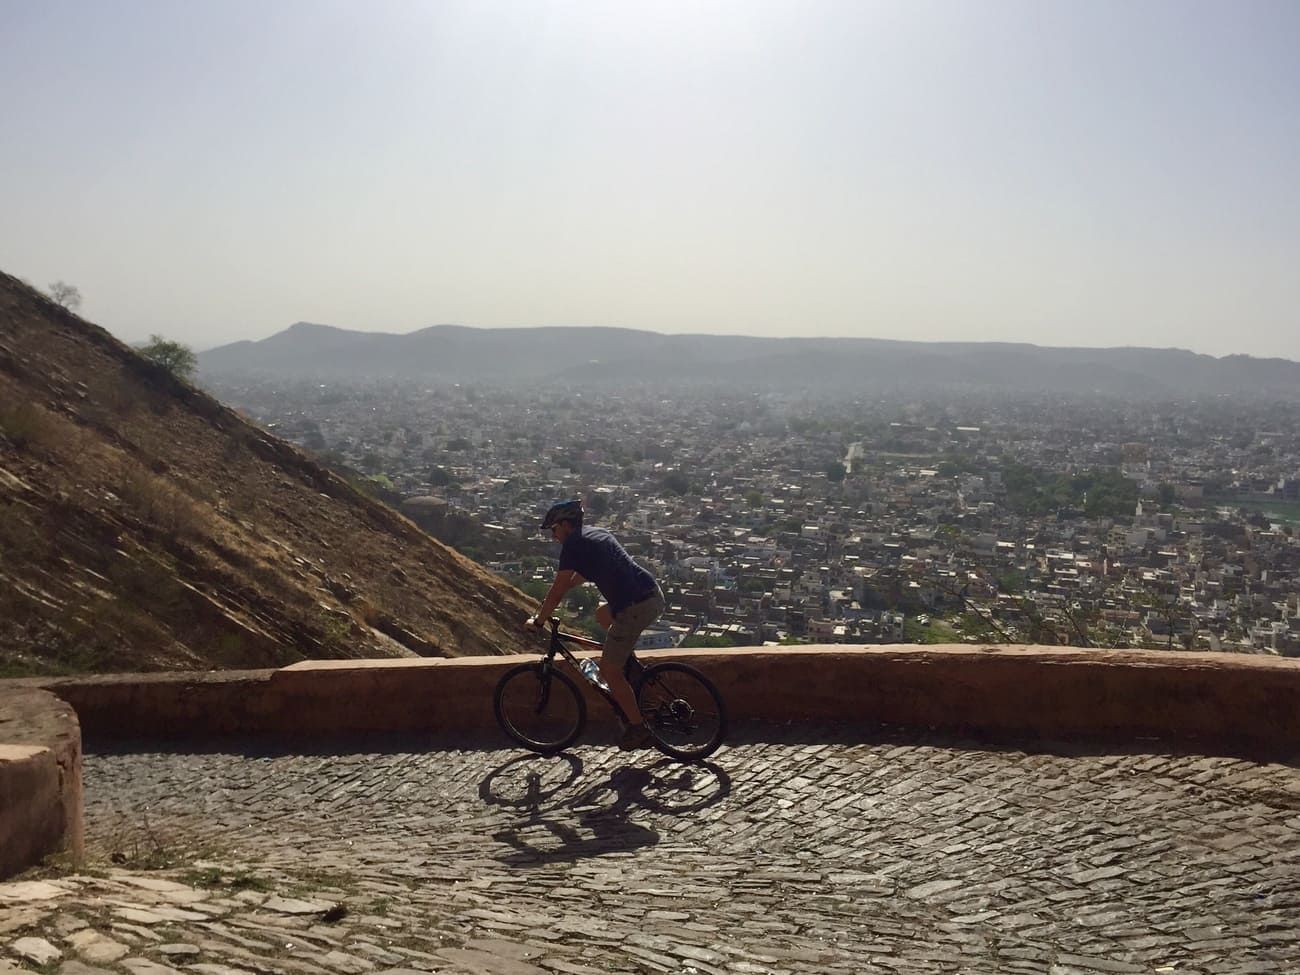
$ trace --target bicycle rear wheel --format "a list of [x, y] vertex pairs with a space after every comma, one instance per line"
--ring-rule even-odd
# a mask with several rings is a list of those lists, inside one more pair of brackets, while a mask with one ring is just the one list
[[587, 705], [572, 679], [554, 667], [538, 662], [514, 667], [503, 675], [494, 692], [494, 709], [497, 721], [508, 736], [529, 750], [547, 755], [562, 751], [576, 741], [585, 726]]
[[666, 662], [646, 667], [636, 687], [638, 705], [657, 748], [671, 757], [686, 760], [701, 760], [712, 754], [722, 743], [726, 733], [727, 719], [724, 703], [715, 685], [695, 668], [681, 662]]

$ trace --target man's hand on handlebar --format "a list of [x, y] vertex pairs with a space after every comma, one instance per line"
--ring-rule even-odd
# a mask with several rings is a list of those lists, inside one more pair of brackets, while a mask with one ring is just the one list
[[531, 616], [524, 621], [524, 627], [528, 629], [543, 629], [547, 622], [538, 616]]

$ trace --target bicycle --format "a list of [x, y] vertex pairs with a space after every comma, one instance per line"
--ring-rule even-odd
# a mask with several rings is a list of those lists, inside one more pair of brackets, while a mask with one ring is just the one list
[[[494, 710], [497, 721], [508, 736], [527, 749], [545, 755], [557, 754], [572, 745], [584, 730], [587, 718], [586, 702], [575, 681], [555, 663], [560, 656], [606, 700], [625, 724], [627, 717], [595, 669], [587, 675], [569, 645], [601, 650], [601, 642], [559, 630], [559, 619], [550, 618], [550, 642], [541, 660], [514, 666], [503, 675], [494, 691]], [[724, 702], [715, 685], [695, 668], [677, 661], [643, 664], [632, 653], [624, 669], [655, 748], [671, 757], [687, 761], [701, 761], [720, 748], [726, 733], [727, 717]]]

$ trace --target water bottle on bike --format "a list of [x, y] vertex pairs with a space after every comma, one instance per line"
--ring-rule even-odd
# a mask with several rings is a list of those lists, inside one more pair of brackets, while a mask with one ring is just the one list
[[600, 673], [599, 665], [595, 659], [591, 658], [586, 658], [581, 661], [579, 668], [583, 676], [597, 687], [604, 691], [609, 692], [609, 686]]

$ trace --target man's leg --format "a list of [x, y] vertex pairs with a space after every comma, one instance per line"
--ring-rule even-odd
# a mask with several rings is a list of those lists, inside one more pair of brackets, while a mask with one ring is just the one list
[[[608, 604], [601, 602], [595, 613], [596, 622], [607, 632], [607, 638], [603, 647], [599, 666], [602, 676], [631, 724], [642, 723], [634, 694], [624, 675], [625, 664], [639, 634], [633, 635], [631, 644], [627, 645], [625, 627], [617, 633], [612, 633], [615, 618]], [[610, 663], [621, 656], [622, 663]]]
[[609, 625], [600, 663], [601, 674], [609, 685], [611, 692], [624, 712], [631, 728], [643, 728], [643, 719], [636, 701], [635, 694], [624, 674], [625, 665], [642, 631], [663, 613], [664, 605], [662, 598], [657, 595], [627, 609], [616, 617], [612, 618]]

